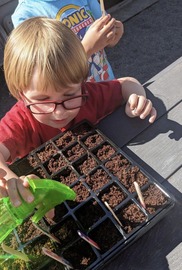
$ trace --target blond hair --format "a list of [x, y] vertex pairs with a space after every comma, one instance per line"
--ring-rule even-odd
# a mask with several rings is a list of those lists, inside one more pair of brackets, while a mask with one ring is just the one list
[[82, 45], [79, 39], [69, 28], [59, 21], [55, 19], [51, 19], [43, 17], [34, 17], [23, 22], [16, 28], [12, 31], [5, 46], [4, 55], [4, 72], [7, 85], [12, 95], [16, 98], [20, 98], [19, 93], [25, 89], [30, 85], [33, 73], [36, 69], [40, 79], [36, 90], [46, 90], [50, 85], [56, 89], [60, 87], [67, 87], [71, 84], [77, 84], [87, 79], [88, 73], [88, 63], [86, 54]]

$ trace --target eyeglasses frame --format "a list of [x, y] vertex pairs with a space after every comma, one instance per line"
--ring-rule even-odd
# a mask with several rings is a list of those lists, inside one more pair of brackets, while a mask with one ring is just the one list
[[[89, 97], [84, 85], [83, 90], [84, 94], [75, 96], [62, 101], [46, 101], [40, 102], [30, 103], [26, 105], [25, 105], [31, 112], [31, 113], [36, 114], [48, 114], [53, 113], [56, 109], [58, 105], [62, 105], [65, 110], [73, 110], [81, 107], [85, 104], [88, 99], [88, 97]], [[45, 112], [37, 112], [39, 113], [32, 112], [32, 111], [30, 107], [33, 105], [42, 104], [48, 104], [50, 103], [54, 103], [55, 107], [54, 107], [53, 111], [47, 113]], [[67, 109], [64, 104], [64, 102], [77, 98], [80, 98], [78, 97], [82, 98], [82, 104], [79, 106], [75, 107], [71, 109]], [[20, 91], [20, 95], [22, 99], [24, 99], [28, 100], [28, 98], [21, 92]], [[84, 104], [83, 102], [84, 100]]]

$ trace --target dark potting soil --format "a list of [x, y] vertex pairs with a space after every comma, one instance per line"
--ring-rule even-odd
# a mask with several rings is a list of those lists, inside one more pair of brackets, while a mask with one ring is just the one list
[[146, 205], [146, 210], [151, 214], [155, 213], [155, 212], [168, 202], [168, 200], [166, 196], [164, 194], [159, 188], [154, 185], [150, 185], [148, 189], [146, 191], [142, 192], [143, 197]]
[[69, 261], [73, 265], [74, 269], [84, 270], [85, 269], [94, 262], [97, 258], [95, 254], [88, 243], [82, 240], [79, 240], [63, 252], [63, 255], [65, 259]]
[[97, 157], [100, 161], [103, 161], [109, 158], [116, 152], [114, 148], [109, 144], [107, 143], [105, 143], [94, 152]]
[[71, 162], [75, 161], [77, 159], [82, 156], [82, 155], [86, 153], [86, 151], [81, 145], [77, 143], [77, 144], [71, 147], [63, 152], [66, 158]]
[[67, 163], [65, 159], [62, 155], [59, 154], [51, 158], [45, 166], [47, 169], [48, 173], [52, 175], [53, 174], [54, 174], [62, 169], [66, 166], [67, 166]]
[[85, 122], [84, 124], [80, 125], [79, 125], [72, 130], [73, 136], [76, 136], [78, 139], [78, 141], [83, 137], [89, 133], [91, 130], [92, 132], [92, 127], [90, 126], [91, 125]]
[[68, 131], [66, 132], [65, 133], [65, 134], [58, 138], [55, 142], [56, 146], [60, 148], [61, 149], [62, 149], [67, 146], [68, 146], [75, 141], [75, 136], [74, 136], [72, 131]]
[[54, 177], [52, 178], [55, 180], [59, 181], [64, 184], [70, 186], [78, 179], [78, 176], [75, 171], [74, 171], [69, 167], [65, 167], [67, 168], [63, 168], [65, 169], [61, 171], [62, 172], [58, 174]]
[[104, 202], [107, 202], [112, 209], [114, 208], [122, 202], [126, 198], [126, 194], [124, 193], [120, 187], [114, 184], [104, 190], [99, 194], [99, 198]]
[[90, 174], [89, 174], [85, 177], [85, 181], [88, 185], [93, 191], [96, 191], [100, 189], [105, 185], [111, 180], [110, 176], [100, 167], [96, 169], [97, 170]]
[[131, 166], [131, 165], [128, 160], [121, 155], [120, 154], [115, 156], [108, 161], [107, 161], [105, 165], [108, 170], [115, 176], [119, 179], [119, 180], [124, 186], [128, 191], [132, 193], [136, 191], [133, 182], [136, 181], [139, 185], [140, 187], [144, 186], [148, 181], [147, 177], [140, 171], [139, 167], [135, 166]]
[[81, 175], [86, 174], [91, 170], [95, 168], [97, 164], [95, 159], [91, 156], [86, 156], [80, 164], [79, 163], [77, 167], [77, 164], [75, 167], [77, 170]]
[[144, 214], [136, 204], [129, 202], [124, 208], [120, 208], [116, 213], [116, 215], [120, 221], [123, 226], [123, 230], [128, 234], [129, 233], [138, 226], [145, 221], [146, 221], [146, 217]]
[[[44, 162], [49, 159], [52, 155], [56, 154], [57, 150], [56, 149], [53, 145], [54, 144], [49, 143], [51, 144], [47, 144], [44, 149], [43, 149], [39, 152], [37, 152], [37, 155], [41, 162]], [[32, 165], [33, 167], [33, 164]]]
[[36, 169], [32, 171], [32, 175], [33, 174], [40, 178], [45, 178], [43, 179], [47, 178], [47, 176], [44, 170], [40, 167], [36, 168]]
[[38, 165], [38, 162], [36, 158], [34, 157], [36, 156], [30, 155], [27, 157], [27, 159], [31, 167], [32, 165], [33, 169], [35, 167]]
[[103, 139], [100, 134], [95, 133], [91, 135], [86, 138], [83, 142], [87, 147], [88, 149], [92, 149], [93, 148], [96, 146], [98, 146], [102, 141], [103, 143]]
[[60, 244], [62, 247], [73, 242], [78, 238], [78, 234], [77, 231], [79, 228], [75, 221], [72, 217], [69, 217], [67, 218], [56, 225], [56, 227], [54, 227], [52, 231], [54, 232], [55, 230], [55, 236], [60, 239]]
[[81, 183], [77, 183], [72, 189], [74, 190], [77, 195], [76, 196], [75, 202], [78, 202], [79, 203], [84, 201], [89, 197], [90, 193], [88, 189]]
[[26, 243], [26, 242], [31, 240], [37, 237], [37, 236], [39, 237], [42, 233], [41, 231], [36, 228], [35, 227], [32, 223], [31, 219], [26, 219], [28, 220], [24, 222], [23, 225], [19, 226], [18, 226], [16, 230], [20, 240], [22, 244]]

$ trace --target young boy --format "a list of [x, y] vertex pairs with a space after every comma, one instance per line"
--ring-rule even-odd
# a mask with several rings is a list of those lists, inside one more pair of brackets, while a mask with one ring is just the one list
[[87, 57], [83, 47], [76, 35], [68, 28], [58, 20], [39, 17], [35, 17], [25, 21], [12, 31], [5, 47], [4, 58], [4, 69], [7, 85], [11, 93], [18, 101], [0, 122], [0, 173], [1, 177], [0, 184], [0, 197], [9, 196], [13, 204], [17, 206], [21, 204], [21, 198], [28, 202], [33, 201], [33, 196], [28, 188], [28, 183], [23, 180], [24, 176], [19, 178], [9, 169], [7, 164], [26, 155], [32, 150], [61, 132], [68, 129], [72, 126], [84, 119], [86, 119], [94, 125], [107, 115], [111, 113], [122, 104], [126, 103], [125, 108], [126, 114], [130, 117], [139, 117], [143, 119], [149, 115], [149, 122], [154, 122], [156, 115], [156, 110], [154, 109], [150, 100], [146, 99], [145, 90], [137, 80], [129, 77], [111, 81], [96, 83], [86, 82], [88, 71], [88, 66]]
[[101, 17], [101, 9], [97, 0], [58, 0], [50, 1], [52, 0], [41, 0], [37, 1], [33, 0], [21, 0], [12, 16], [12, 20], [14, 27], [15, 27], [25, 20], [32, 17], [39, 16], [43, 16], [59, 20], [69, 27], [80, 39], [84, 47], [88, 57], [89, 67], [89, 72], [88, 81], [94, 81], [111, 80], [115, 78], [111, 67], [107, 59], [104, 49], [106, 47], [112, 47], [116, 45], [122, 36], [124, 31], [122, 22], [116, 20], [109, 15]]

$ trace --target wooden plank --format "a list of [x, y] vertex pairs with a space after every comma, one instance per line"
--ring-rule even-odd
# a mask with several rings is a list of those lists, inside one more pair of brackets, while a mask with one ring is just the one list
[[[160, 76], [156, 76], [144, 84], [148, 98], [150, 98], [157, 110], [158, 115], [157, 118], [159, 118], [164, 115], [174, 106], [182, 99], [182, 90], [181, 92], [182, 78], [181, 74], [182, 66], [182, 57], [167, 68], [160, 72]], [[144, 120], [136, 119], [132, 119], [127, 117], [124, 112], [124, 107], [119, 109], [111, 115], [107, 117], [98, 125], [101, 130], [112, 140], [120, 147], [122, 147], [130, 142], [130, 141], [147, 128], [151, 126], [148, 122], [148, 119]]]
[[[131, 150], [129, 155], [132, 155], [132, 151], [136, 155], [160, 175], [164, 178], [168, 178], [172, 174], [181, 167], [182, 161], [182, 107], [182, 101], [174, 109], [169, 112], [168, 116], [166, 114], [147, 129], [130, 142], [129, 147], [123, 147], [124, 152], [128, 152], [127, 148]], [[135, 161], [137, 156], [134, 156]]]
[[171, 186], [173, 187], [172, 192], [177, 200], [182, 202], [182, 165], [181, 165], [174, 174], [172, 174], [168, 180], [169, 185], [171, 188]]
[[[160, 115], [159, 116], [164, 113], [172, 107], [179, 101], [182, 100], [182, 93], [181, 89], [182, 81], [181, 71], [182, 69], [182, 62], [181, 60], [178, 64], [174, 65], [171, 69], [167, 68], [167, 70], [165, 69], [160, 73], [160, 77], [156, 76], [152, 79], [145, 83], [144, 85], [147, 89], [147, 92], [149, 89], [149, 97], [151, 93], [153, 95], [162, 102], [158, 108], [160, 108], [163, 102], [163, 109], [159, 111]], [[155, 101], [154, 99], [154, 103], [155, 105]]]
[[158, 73], [146, 82], [146, 84], [151, 83], [157, 80], [158, 79], [159, 79], [163, 76], [164, 76], [165, 73], [170, 72], [171, 68], [172, 69], [179, 64], [180, 66], [182, 63], [182, 57], [179, 58], [167, 67], [160, 72]]
[[[118, 18], [123, 22], [131, 18], [137, 14], [141, 12], [145, 9], [158, 2], [160, 0], [147, 0], [143, 1], [139, 0], [126, 0], [122, 1], [119, 1], [121, 2], [113, 6], [113, 3], [109, 5], [108, 5], [106, 0], [106, 6], [105, 4], [108, 13], [113, 14], [114, 18]], [[109, 1], [112, 2], [112, 0]], [[118, 0], [117, 2], [119, 2]]]

